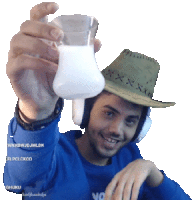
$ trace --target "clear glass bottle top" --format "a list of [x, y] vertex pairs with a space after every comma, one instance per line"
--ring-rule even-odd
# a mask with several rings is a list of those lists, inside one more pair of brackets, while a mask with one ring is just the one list
[[96, 33], [98, 26], [98, 21], [93, 17], [82, 15], [63, 15], [58, 17], [53, 20], [50, 24], [56, 26], [60, 28], [64, 31], [64, 37], [61, 43], [57, 44], [60, 53], [59, 60], [58, 69], [54, 79], [53, 86], [54, 91], [58, 96], [68, 100], [77, 99], [89, 98], [95, 96], [101, 92], [104, 88], [105, 84], [105, 80], [103, 76], [97, 66], [95, 58], [94, 49], [94, 41]]

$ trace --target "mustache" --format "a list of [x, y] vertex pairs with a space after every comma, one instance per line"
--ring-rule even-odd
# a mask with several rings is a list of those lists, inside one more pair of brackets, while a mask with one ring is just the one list
[[114, 140], [122, 141], [126, 140], [125, 139], [119, 136], [115, 133], [105, 133], [101, 131], [98, 133], [100, 134], [104, 137], [106, 138], [110, 138]]

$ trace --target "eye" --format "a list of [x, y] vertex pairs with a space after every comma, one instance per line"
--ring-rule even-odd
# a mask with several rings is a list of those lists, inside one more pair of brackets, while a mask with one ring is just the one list
[[108, 111], [104, 113], [108, 116], [111, 114], [115, 114], [112, 112]]
[[130, 119], [128, 120], [126, 120], [126, 125], [130, 127], [135, 125], [136, 124], [136, 120]]
[[[108, 111], [104, 111], [104, 114], [108, 117], [106, 118], [111, 118], [116, 114], [114, 112]], [[126, 126], [132, 126], [137, 122], [135, 120], [131, 119], [130, 119], [126, 121]]]

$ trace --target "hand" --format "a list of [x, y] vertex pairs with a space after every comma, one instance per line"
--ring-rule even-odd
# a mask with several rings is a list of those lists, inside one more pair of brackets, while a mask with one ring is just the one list
[[139, 190], [144, 181], [146, 181], [148, 185], [152, 187], [156, 187], [162, 183], [163, 179], [163, 175], [157, 168], [153, 162], [141, 159], [139, 159], [132, 162], [128, 165], [121, 171], [115, 175], [115, 176], [107, 187], [105, 193], [105, 200], [138, 200]]
[[[59, 54], [56, 48], [47, 43], [44, 42], [40, 39], [47, 39], [55, 43], [58, 39], [50, 34], [52, 30], [61, 31], [39, 21], [47, 15], [55, 13], [58, 8], [55, 3], [42, 3], [32, 8], [30, 14], [30, 20], [25, 21], [21, 26], [18, 34], [14, 35], [11, 41], [10, 46], [9, 56], [6, 71], [11, 83], [14, 90], [17, 96], [22, 102], [23, 105], [29, 113], [41, 112], [39, 111], [45, 109], [49, 106], [53, 108], [58, 98], [54, 93], [52, 87], [52, 82], [57, 69], [57, 62]], [[27, 117], [31, 117], [25, 113]], [[39, 54], [39, 57], [34, 56]]]
[[[44, 2], [33, 7], [30, 12], [30, 20], [25, 21], [20, 28], [20, 32], [13, 36], [12, 40], [11, 40], [7, 66], [6, 71], [16, 95], [19, 99], [19, 105], [21, 110], [27, 112], [23, 112], [28, 118], [32, 118], [38, 113], [44, 110], [44, 113], [51, 114], [59, 97], [54, 93], [52, 86], [55, 75], [58, 67], [58, 63], [59, 53], [54, 43], [62, 39], [63, 33], [60, 29], [42, 22], [45, 17], [50, 14], [54, 14], [57, 10], [59, 6], [55, 3], [46, 3]], [[99, 50], [100, 42], [96, 39], [95, 46], [95, 52]], [[35, 112], [34, 116], [31, 115]], [[49, 43], [44, 41], [48, 41], [49, 39]]]

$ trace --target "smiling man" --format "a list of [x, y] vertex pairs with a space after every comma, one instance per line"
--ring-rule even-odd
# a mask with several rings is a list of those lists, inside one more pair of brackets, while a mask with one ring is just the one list
[[[149, 116], [150, 107], [159, 108], [172, 106], [176, 103], [155, 101], [152, 98], [158, 74], [160, 68], [158, 62], [148, 56], [125, 49], [102, 73], [105, 78], [106, 83], [104, 91], [97, 96], [83, 101], [83, 105], [76, 107], [75, 111], [84, 110], [77, 121], [74, 114], [74, 122], [86, 130], [84, 134], [79, 130], [71, 130], [64, 134], [59, 133], [58, 125], [63, 107], [63, 100], [54, 93], [52, 86], [57, 67], [59, 55], [55, 45], [44, 43], [40, 38], [57, 42], [63, 37], [62, 31], [48, 24], [42, 23], [41, 19], [47, 15], [56, 11], [59, 7], [54, 3], [45, 2], [34, 7], [31, 11], [31, 19], [23, 23], [19, 33], [13, 37], [6, 71], [18, 100], [15, 111], [15, 115], [9, 124], [7, 157], [7, 161], [4, 170], [4, 183], [7, 190], [22, 195], [25, 200], [29, 199], [60, 200], [120, 200], [124, 199], [131, 200], [189, 200], [190, 198], [177, 183], [169, 179], [164, 172], [159, 170], [153, 162], [143, 159], [136, 144], [146, 135], [151, 123]], [[95, 41], [95, 50], [98, 51], [98, 41]]]
[[98, 165], [105, 166], [109, 162], [111, 157], [115, 155], [122, 147], [129, 143], [135, 134], [136, 129], [138, 125], [142, 112], [143, 106], [136, 105], [126, 101], [111, 93], [105, 91], [98, 97], [91, 112], [90, 120], [89, 125], [84, 134], [81, 138], [76, 141], [78, 145], [80, 151], [83, 156], [92, 163]]

